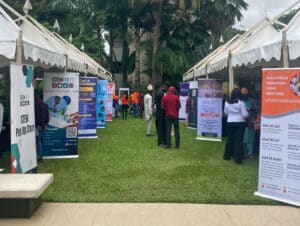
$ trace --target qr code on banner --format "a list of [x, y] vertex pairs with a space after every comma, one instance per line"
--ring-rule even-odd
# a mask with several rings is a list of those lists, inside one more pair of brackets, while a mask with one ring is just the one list
[[77, 138], [77, 127], [67, 127], [66, 130], [66, 138]]

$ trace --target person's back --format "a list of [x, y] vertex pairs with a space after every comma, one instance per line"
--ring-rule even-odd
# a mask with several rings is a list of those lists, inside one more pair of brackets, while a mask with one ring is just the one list
[[164, 110], [161, 107], [161, 101], [162, 99], [165, 95], [165, 91], [161, 88], [159, 88], [156, 93], [155, 96], [155, 100], [156, 114], [159, 115], [164, 114]]
[[175, 138], [175, 147], [179, 149], [180, 143], [179, 120], [179, 110], [181, 106], [179, 98], [175, 93], [175, 87], [171, 86], [168, 90], [168, 94], [162, 98], [161, 105], [161, 107], [165, 110], [166, 118], [166, 148], [171, 148], [171, 134], [172, 124], [174, 128]]
[[43, 138], [44, 130], [47, 129], [47, 126], [49, 122], [49, 116], [48, 105], [44, 103], [36, 93], [35, 93], [34, 97], [35, 117], [36, 134], [37, 156], [38, 160], [40, 160], [43, 154], [43, 144], [42, 146], [43, 140], [42, 142]]
[[42, 126], [40, 127], [45, 128], [47, 125], [49, 121], [49, 116], [48, 105], [43, 102], [38, 96], [37, 93], [34, 97], [35, 105], [35, 122], [36, 126]]
[[157, 90], [155, 94], [155, 98], [154, 102], [156, 111], [156, 119], [155, 121], [156, 129], [158, 137], [158, 146], [164, 147], [166, 142], [166, 131], [165, 112], [163, 108], [162, 110], [161, 103], [162, 99], [165, 95], [167, 90], [168, 90], [168, 84], [166, 83], [164, 83], [162, 87]]
[[224, 113], [228, 116], [227, 121], [227, 139], [224, 151], [223, 160], [230, 160], [233, 156], [235, 163], [240, 164], [242, 163], [244, 155], [243, 152], [243, 139], [245, 128], [245, 123], [246, 119], [249, 115], [244, 102], [240, 100], [241, 93], [239, 88], [234, 88], [231, 92], [231, 96], [225, 103], [224, 109]]
[[165, 110], [166, 117], [167, 116], [169, 116], [177, 118], [179, 117], [179, 110], [181, 106], [180, 107], [180, 102], [179, 97], [172, 93], [168, 93], [165, 97], [163, 97], [161, 105]]
[[245, 122], [247, 117], [248, 117], [248, 113], [244, 102], [239, 100], [237, 103], [230, 103], [226, 101], [225, 104], [224, 109], [224, 113], [228, 115], [227, 123], [228, 122]]

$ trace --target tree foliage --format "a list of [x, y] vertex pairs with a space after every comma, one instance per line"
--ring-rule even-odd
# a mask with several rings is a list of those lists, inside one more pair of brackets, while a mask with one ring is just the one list
[[[85, 51], [104, 66], [109, 67], [109, 70], [123, 74], [123, 83], [127, 84], [127, 75], [132, 72], [135, 65], [136, 83], [139, 83], [139, 50], [144, 32], [152, 33], [152, 39], [147, 41], [147, 72], [150, 79], [154, 81], [161, 81], [164, 77], [170, 80], [179, 81], [186, 70], [209, 52], [209, 46], [212, 42], [217, 46], [220, 35], [224, 33], [225, 40], [229, 39], [237, 32], [232, 29], [229, 33], [227, 29], [242, 17], [241, 10], [247, 8], [246, 0], [125, 0], [32, 0], [33, 9], [30, 13], [51, 30], [56, 18], [58, 20], [61, 28], [59, 32], [63, 37], [68, 38], [72, 33], [74, 44], [79, 48], [84, 42]], [[108, 55], [103, 50], [104, 39], [108, 41], [111, 47], [116, 40], [122, 41], [122, 62], [118, 63], [113, 48]], [[21, 13], [25, 0], [7, 0], [6, 2]], [[129, 52], [129, 46], [134, 43], [136, 51]], [[109, 31], [109, 35], [104, 38], [102, 35], [103, 30]]]

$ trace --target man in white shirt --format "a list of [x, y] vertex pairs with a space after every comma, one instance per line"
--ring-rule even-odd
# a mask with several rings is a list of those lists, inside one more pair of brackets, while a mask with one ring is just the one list
[[144, 97], [144, 110], [145, 118], [147, 121], [146, 137], [147, 136], [152, 136], [151, 132], [152, 118], [152, 95], [153, 87], [150, 83], [147, 87], [147, 93]]

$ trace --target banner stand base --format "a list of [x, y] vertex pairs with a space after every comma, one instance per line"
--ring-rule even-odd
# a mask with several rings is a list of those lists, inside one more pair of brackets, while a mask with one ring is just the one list
[[296, 202], [295, 202], [281, 198], [268, 195], [258, 192], [255, 192], [254, 195], [257, 196], [265, 198], [270, 199], [284, 203], [285, 203], [295, 206], [300, 207], [300, 203]]
[[64, 156], [43, 156], [42, 159], [70, 159], [77, 158], [80, 156], [78, 155], [66, 155]]
[[89, 136], [85, 137], [78, 137], [78, 139], [96, 139], [99, 137], [97, 136]]

